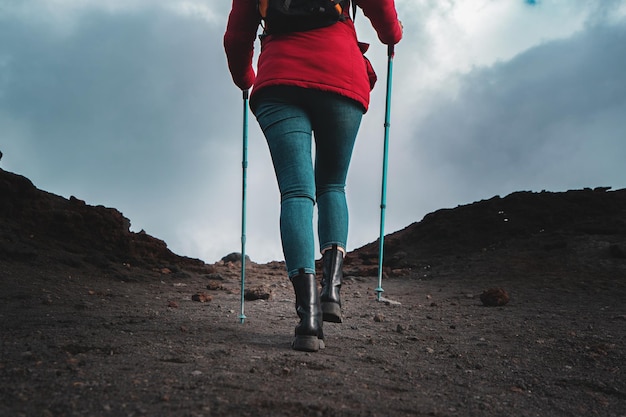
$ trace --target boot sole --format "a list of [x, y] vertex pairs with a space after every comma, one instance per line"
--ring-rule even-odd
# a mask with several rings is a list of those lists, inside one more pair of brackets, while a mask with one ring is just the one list
[[323, 321], [337, 323], [342, 323], [343, 321], [340, 304], [332, 302], [322, 302], [321, 305], [322, 311]]
[[292, 343], [292, 349], [299, 351], [312, 352], [316, 352], [320, 350], [325, 348], [324, 341], [316, 336], [312, 336], [296, 335]]

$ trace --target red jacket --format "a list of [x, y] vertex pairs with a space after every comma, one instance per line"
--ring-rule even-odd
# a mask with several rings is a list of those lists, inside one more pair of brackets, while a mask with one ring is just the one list
[[[330, 26], [303, 32], [266, 36], [261, 42], [261, 53], [258, 60], [258, 67], [256, 77], [252, 65], [255, 41], [261, 20], [257, 7], [257, 0], [233, 0], [224, 40], [224, 45], [229, 67], [233, 80], [238, 87], [245, 90], [255, 85], [250, 98], [252, 104], [256, 92], [267, 86], [282, 85], [289, 85], [334, 92], [358, 101], [366, 111], [369, 105], [370, 85], [365, 60], [359, 48], [353, 22], [350, 18]], [[398, 20], [394, 0], [356, 0], [358, 5], [370, 20], [382, 43], [389, 45], [398, 43], [402, 36], [402, 28]]]

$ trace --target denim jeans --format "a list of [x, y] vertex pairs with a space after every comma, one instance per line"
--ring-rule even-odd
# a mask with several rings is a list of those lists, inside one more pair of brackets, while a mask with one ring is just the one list
[[[268, 143], [281, 196], [280, 227], [282, 246], [289, 278], [295, 276], [302, 270], [306, 273], [315, 273], [315, 261], [313, 211], [316, 201], [318, 212], [318, 237], [321, 251], [336, 244], [341, 248], [346, 249], [348, 229], [348, 210], [345, 192], [345, 183], [355, 141], [363, 114], [363, 107], [357, 102], [333, 93], [318, 90], [284, 86], [275, 86], [259, 91], [254, 99], [252, 109]], [[312, 136], [315, 141], [315, 162], [312, 157]]]

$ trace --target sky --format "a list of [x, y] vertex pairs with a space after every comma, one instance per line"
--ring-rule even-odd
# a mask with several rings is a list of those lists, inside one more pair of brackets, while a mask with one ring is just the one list
[[[219, 0], [0, 0], [0, 134], [1, 168], [28, 177], [38, 188], [68, 198], [73, 195], [92, 205], [115, 207], [131, 220], [131, 231], [143, 231], [166, 242], [173, 252], [212, 263], [241, 248], [243, 101], [228, 72], [222, 43], [230, 2]], [[560, 191], [602, 186], [626, 188], [626, 24], [626, 0], [395, 0], [405, 33], [394, 58], [385, 221], [386, 235], [421, 220], [427, 213], [518, 191]], [[364, 117], [354, 153], [347, 186], [350, 221], [348, 251], [374, 241], [379, 237], [387, 55], [364, 15], [359, 11], [356, 20], [359, 39], [372, 45], [367, 53], [379, 76], [368, 113]], [[265, 140], [250, 112], [248, 142], [246, 252], [255, 263], [283, 259], [278, 228], [279, 194]]]

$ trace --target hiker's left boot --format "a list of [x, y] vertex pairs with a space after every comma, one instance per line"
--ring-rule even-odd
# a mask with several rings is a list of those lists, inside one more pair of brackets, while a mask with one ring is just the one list
[[296, 299], [296, 311], [300, 321], [295, 329], [295, 336], [292, 345], [292, 349], [301, 351], [314, 352], [325, 347], [322, 325], [323, 325], [321, 309], [315, 274], [305, 273], [302, 271], [297, 275], [290, 278], [294, 288]]

